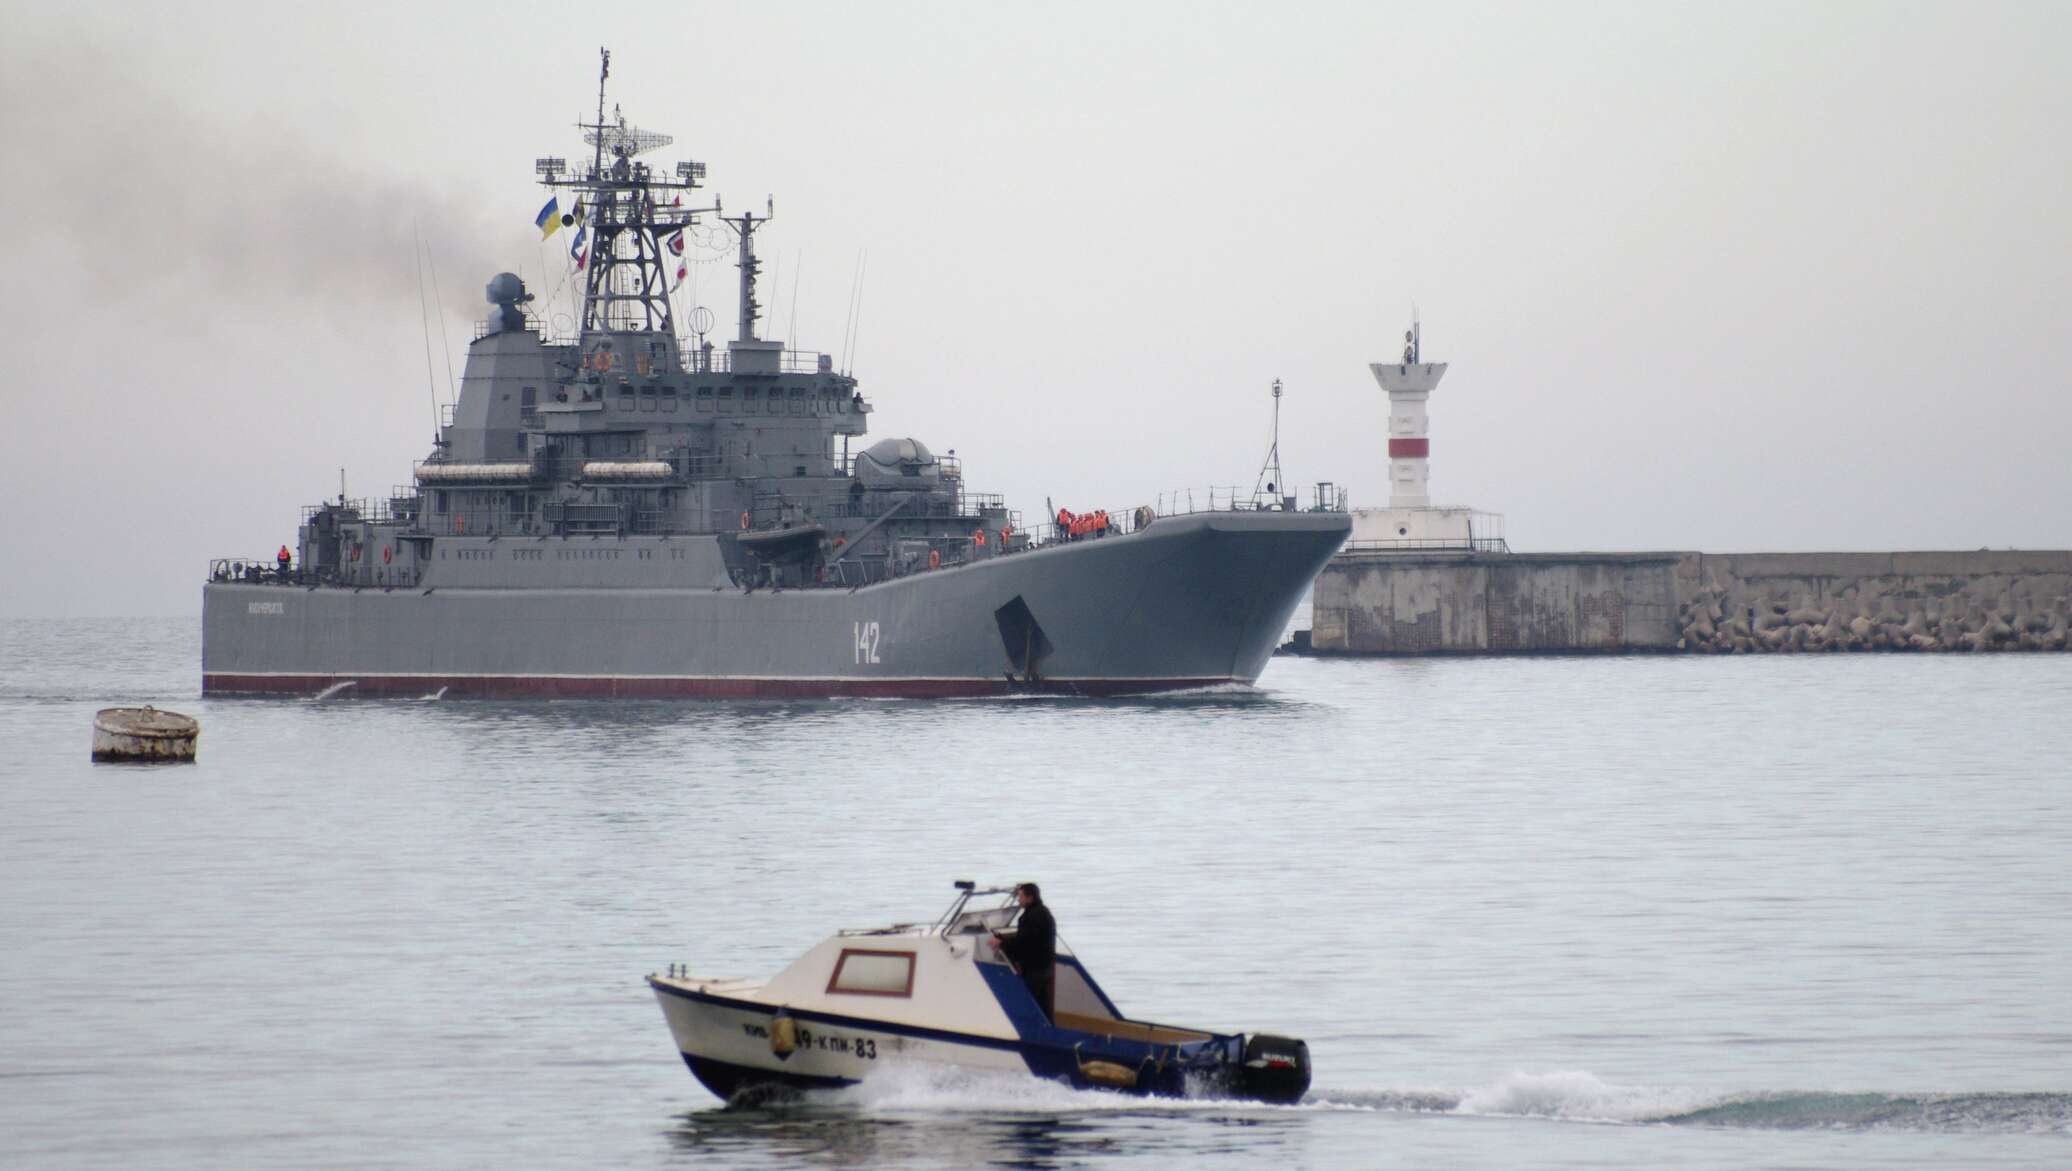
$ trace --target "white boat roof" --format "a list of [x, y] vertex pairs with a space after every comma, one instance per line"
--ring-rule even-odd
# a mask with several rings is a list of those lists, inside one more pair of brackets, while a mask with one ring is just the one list
[[[998, 978], [1007, 966], [989, 941], [993, 932], [1008, 928], [1020, 910], [1012, 898], [1013, 886], [988, 887], [963, 882], [950, 908], [933, 921], [840, 930], [820, 942], [764, 984], [746, 980], [693, 980], [671, 981], [707, 994], [819, 1012], [866, 1017], [908, 1025], [1012, 1040], [1018, 1033], [988, 982], [987, 968]], [[1072, 953], [1060, 942], [1058, 955], [1072, 959]], [[1106, 1006], [1089, 1005], [1106, 1016]]]

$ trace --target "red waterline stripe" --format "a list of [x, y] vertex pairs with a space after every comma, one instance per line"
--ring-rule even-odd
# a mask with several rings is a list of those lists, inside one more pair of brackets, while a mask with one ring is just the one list
[[315, 694], [341, 683], [354, 683], [347, 695], [419, 697], [445, 689], [448, 697], [715, 698], [822, 698], [843, 696], [931, 698], [1004, 694], [1020, 690], [1091, 695], [1116, 695], [1190, 689], [1236, 682], [1230, 678], [1043, 680], [1030, 689], [1009, 684], [1004, 678], [824, 679], [782, 679], [639, 677], [311, 675], [204, 673], [202, 690], [206, 694]]

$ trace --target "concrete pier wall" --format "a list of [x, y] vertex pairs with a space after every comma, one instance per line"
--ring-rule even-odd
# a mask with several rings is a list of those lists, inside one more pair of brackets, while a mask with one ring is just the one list
[[1327, 565], [1316, 584], [1310, 645], [1318, 653], [1405, 655], [1642, 651], [1728, 653], [1866, 650], [2066, 650], [2072, 640], [2072, 551], [1749, 554], [1655, 553], [1501, 554], [1449, 551], [1340, 554]]
[[1324, 653], [1391, 654], [1606, 652], [1673, 649], [1678, 637], [1676, 583], [1681, 554], [1494, 554], [1460, 551], [1347, 555], [1334, 558], [1318, 578], [1313, 601], [1312, 649]]

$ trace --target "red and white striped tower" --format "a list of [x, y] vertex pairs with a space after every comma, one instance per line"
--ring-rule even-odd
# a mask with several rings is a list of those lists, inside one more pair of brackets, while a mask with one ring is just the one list
[[1428, 473], [1429, 449], [1427, 399], [1447, 370], [1447, 363], [1421, 363], [1419, 325], [1415, 319], [1406, 335], [1402, 362], [1395, 364], [1370, 363], [1371, 372], [1390, 398], [1388, 453], [1390, 460], [1391, 508], [1429, 508]]

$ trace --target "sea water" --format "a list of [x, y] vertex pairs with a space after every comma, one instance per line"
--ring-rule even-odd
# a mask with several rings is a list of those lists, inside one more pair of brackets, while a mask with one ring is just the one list
[[[1293, 1166], [2051, 1167], [2072, 1158], [2072, 655], [1275, 660], [1257, 687], [1137, 700], [710, 702], [200, 699], [194, 621], [0, 622], [0, 1165], [15, 1167]], [[867, 1085], [762, 1110], [726, 1110], [684, 1070], [642, 975], [682, 963], [698, 974], [768, 976], [836, 927], [933, 917], [958, 879], [1041, 881], [1064, 936], [1126, 1012], [1166, 1022], [1307, 1037], [1316, 1066], [1312, 1095], [1292, 1109], [1221, 1101], [1150, 1102], [1015, 1078], [893, 1066]], [[198, 765], [97, 767], [87, 760], [94, 709], [143, 701], [201, 720]]]

